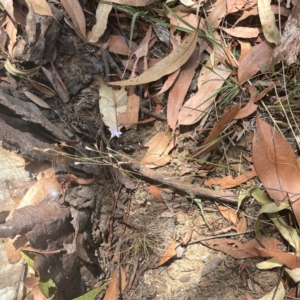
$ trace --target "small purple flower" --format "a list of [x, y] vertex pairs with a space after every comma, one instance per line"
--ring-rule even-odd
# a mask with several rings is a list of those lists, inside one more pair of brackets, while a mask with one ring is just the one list
[[114, 129], [109, 128], [109, 130], [111, 134], [111, 138], [115, 137], [119, 138], [122, 134], [122, 132], [118, 131], [116, 130], [118, 129], [112, 128]]

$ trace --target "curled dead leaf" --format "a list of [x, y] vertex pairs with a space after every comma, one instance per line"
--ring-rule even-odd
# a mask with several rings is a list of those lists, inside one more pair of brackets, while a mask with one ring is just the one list
[[263, 30], [264, 35], [267, 41], [271, 43], [275, 43], [277, 45], [278, 42], [280, 37], [280, 33], [276, 24], [276, 22], [274, 14], [271, 8], [270, 1], [268, 0], [258, 0], [258, 9], [259, 15]]

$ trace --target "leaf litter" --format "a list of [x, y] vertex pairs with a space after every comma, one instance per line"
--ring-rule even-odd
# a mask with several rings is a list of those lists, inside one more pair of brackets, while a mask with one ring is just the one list
[[147, 83], [157, 80], [164, 76], [174, 72], [178, 69], [188, 60], [190, 56], [194, 51], [196, 45], [197, 39], [197, 32], [194, 32], [186, 37], [178, 48], [172, 51], [168, 56], [163, 59], [157, 64], [150, 68], [142, 74], [132, 79], [121, 81], [111, 82], [110, 84], [123, 86], [126, 85], [135, 85]]
[[[256, 215], [257, 221], [254, 226], [244, 213], [218, 204], [218, 209], [229, 224], [225, 227], [210, 217], [207, 223], [211, 236], [198, 239], [202, 244], [225, 253], [237, 259], [257, 257], [261, 259], [272, 258], [277, 260], [277, 264], [286, 266], [291, 277], [297, 281], [299, 244], [294, 221], [287, 222], [286, 214], [294, 215], [299, 225], [298, 163], [292, 148], [277, 128], [289, 124], [282, 116], [293, 113], [289, 107], [282, 115], [278, 114], [278, 106], [294, 103], [294, 94], [284, 95], [284, 89], [291, 87], [291, 82], [280, 83], [278, 70], [273, 66], [273, 57], [290, 63], [295, 61], [298, 52], [292, 47], [292, 55], [288, 56], [287, 44], [283, 38], [279, 43], [279, 33], [275, 23], [274, 12], [280, 18], [289, 15], [290, 11], [284, 8], [281, 15], [279, 7], [266, 1], [218, 1], [215, 7], [204, 4], [200, 22], [194, 11], [201, 6], [192, 7], [193, 1], [182, 1], [180, 8], [172, 7], [164, 11], [154, 6], [152, 12], [170, 24], [170, 42], [173, 46], [171, 52], [167, 41], [162, 45], [148, 21], [153, 19], [136, 8], [158, 1], [110, 1], [114, 3], [133, 6], [131, 12], [118, 6], [112, 12], [112, 5], [100, 2], [95, 12], [96, 18], [91, 22], [86, 8], [80, 4], [63, 0], [62, 4], [73, 23], [73, 28], [83, 41], [90, 43], [95, 55], [101, 55], [101, 47], [106, 47], [111, 52], [119, 55], [135, 57], [124, 63], [132, 73], [124, 71], [125, 80], [115, 81], [114, 73], [109, 73], [110, 84], [121, 88], [111, 87], [98, 79], [100, 100], [99, 104], [101, 116], [97, 116], [98, 121], [103, 122], [101, 143], [82, 143], [90, 151], [105, 153], [105, 134], [111, 137], [106, 146], [110, 153], [102, 161], [122, 171], [115, 177], [130, 189], [138, 189], [135, 184], [126, 185], [126, 155], [120, 148], [128, 146], [130, 129], [138, 135], [143, 123], [156, 128], [139, 143], [139, 147], [149, 149], [133, 159], [134, 176], [147, 175], [156, 182], [178, 187], [184, 185], [192, 199], [198, 188], [207, 196], [220, 200], [226, 194], [221, 191], [202, 188], [203, 183], [210, 188], [218, 185], [222, 189], [233, 189], [240, 209], [244, 209], [242, 202], [250, 203], [245, 195], [254, 198], [262, 207]], [[20, 259], [19, 250], [27, 243], [31, 244], [30, 251], [43, 253], [36, 239], [43, 230], [41, 223], [63, 222], [56, 229], [73, 224], [73, 232], [66, 232], [66, 239], [63, 244], [57, 241], [56, 250], [50, 247], [48, 251], [63, 251], [88, 260], [86, 252], [80, 252], [80, 228], [90, 214], [74, 200], [70, 209], [48, 201], [46, 194], [41, 194], [41, 202], [18, 208], [6, 223], [0, 225], [0, 235], [6, 237], [21, 234], [24, 240], [8, 242], [12, 262]], [[69, 93], [70, 83], [60, 76], [52, 61], [35, 60], [33, 71], [39, 72], [39, 65], [63, 103], [72, 103], [74, 93]], [[107, 30], [108, 18], [116, 18], [116, 23], [123, 22], [130, 13], [143, 22], [141, 26], [142, 37], [134, 40], [138, 42], [130, 54], [127, 37], [113, 29], [114, 36]], [[183, 239], [173, 239], [154, 266], [161, 266], [168, 262], [170, 266], [176, 265], [179, 252], [193, 243], [194, 229], [189, 227]], [[9, 1], [0, 1], [13, 21], [2, 22], [9, 38], [3, 42], [2, 48], [13, 54], [17, 45], [16, 25], [18, 6], [14, 8]], [[118, 264], [104, 299], [117, 299], [124, 290], [126, 283], [126, 275], [122, 266]], [[148, 187], [150, 194], [165, 205], [172, 218], [179, 215], [172, 196], [164, 189], [153, 185]], [[44, 101], [45, 97], [57, 96], [42, 84], [31, 82], [42, 98], [28, 91], [23, 92], [34, 102], [42, 108], [53, 108], [53, 103]], [[53, 7], [46, 2], [31, 1], [26, 1], [29, 9], [29, 16], [40, 15], [54, 17]], [[24, 62], [7, 60], [5, 64], [7, 71], [19, 78], [34, 75]], [[76, 186], [83, 188], [96, 182], [93, 178], [83, 179], [70, 173], [62, 182], [68, 193]], [[262, 221], [267, 215], [282, 236], [278, 240], [261, 235]], [[42, 178], [34, 188], [41, 190], [56, 186], [56, 193], [64, 194], [64, 190], [58, 184]], [[253, 189], [258, 179], [271, 199], [267, 200]], [[241, 144], [247, 153], [232, 158], [228, 153]], [[223, 263], [220, 259], [205, 275], [216, 274]], [[49, 289], [41, 284], [34, 284], [36, 291], [49, 295]], [[125, 220], [123, 224], [143, 233], [144, 228]], [[248, 16], [257, 16], [258, 24], [246, 26]], [[241, 167], [240, 175], [234, 178], [231, 167], [235, 164]], [[253, 225], [257, 240], [247, 233], [247, 225]], [[180, 40], [178, 33], [182, 28], [190, 33], [181, 34], [183, 41], [177, 46], [176, 41]], [[281, 239], [290, 245], [295, 253], [286, 251]], [[276, 128], [261, 120], [267, 118], [268, 113]], [[115, 55], [109, 63], [109, 68], [117, 68], [113, 62], [118, 60]], [[281, 282], [277, 290], [280, 297], [285, 293]], [[288, 20], [293, 18], [298, 8], [296, 3]], [[116, 261], [121, 260], [121, 248], [115, 253]], [[107, 32], [110, 37], [106, 42], [99, 41]], [[157, 119], [162, 118], [168, 122], [161, 127]], [[230, 231], [235, 231], [238, 238], [230, 238]], [[203, 202], [199, 198], [199, 209], [203, 212]], [[49, 151], [61, 153], [61, 149], [56, 147]], [[227, 232], [228, 236], [216, 236], [219, 232]], [[265, 88], [259, 82], [272, 83]], [[249, 139], [251, 131], [255, 131], [253, 140]], [[44, 278], [47, 285], [58, 288]], [[76, 145], [73, 150], [83, 153]], [[167, 171], [164, 175], [160, 173], [159, 168]], [[171, 183], [176, 175], [180, 180]], [[284, 30], [293, 25], [288, 22]], [[253, 167], [249, 162], [252, 153]], [[33, 218], [39, 210], [40, 217]], [[243, 276], [243, 281], [246, 286], [248, 281]], [[22, 117], [23, 121], [28, 122], [28, 117]], [[233, 23], [230, 18], [236, 13]], [[253, 121], [256, 112], [256, 126]], [[158, 170], [151, 173], [151, 167]], [[41, 185], [44, 180], [48, 187]], [[169, 20], [165, 18], [167, 10]], [[120, 131], [124, 126], [127, 131]], [[39, 263], [44, 267], [45, 261]]]

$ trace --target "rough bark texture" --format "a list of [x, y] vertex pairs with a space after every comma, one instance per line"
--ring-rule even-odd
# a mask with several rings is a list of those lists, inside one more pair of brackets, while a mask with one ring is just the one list
[[273, 55], [276, 63], [284, 59], [287, 65], [291, 65], [291, 64], [296, 62], [300, 49], [300, 2], [297, 1], [293, 9], [291, 14], [288, 19], [283, 34], [279, 43], [275, 49]]

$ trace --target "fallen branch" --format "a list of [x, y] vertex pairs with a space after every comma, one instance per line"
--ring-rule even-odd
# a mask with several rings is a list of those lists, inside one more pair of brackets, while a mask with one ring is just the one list
[[[196, 197], [207, 198], [215, 200], [222, 202], [232, 203], [233, 204], [237, 204], [238, 197], [239, 196], [231, 192], [225, 191], [218, 191], [196, 186], [197, 185], [186, 184], [176, 179], [167, 176], [159, 172], [139, 164], [135, 160], [131, 159], [125, 159], [127, 163], [123, 165], [127, 169], [133, 171], [136, 175], [141, 176], [147, 179], [153, 180], [173, 189], [178, 192], [192, 197]], [[122, 160], [124, 163], [124, 159], [122, 156]]]

